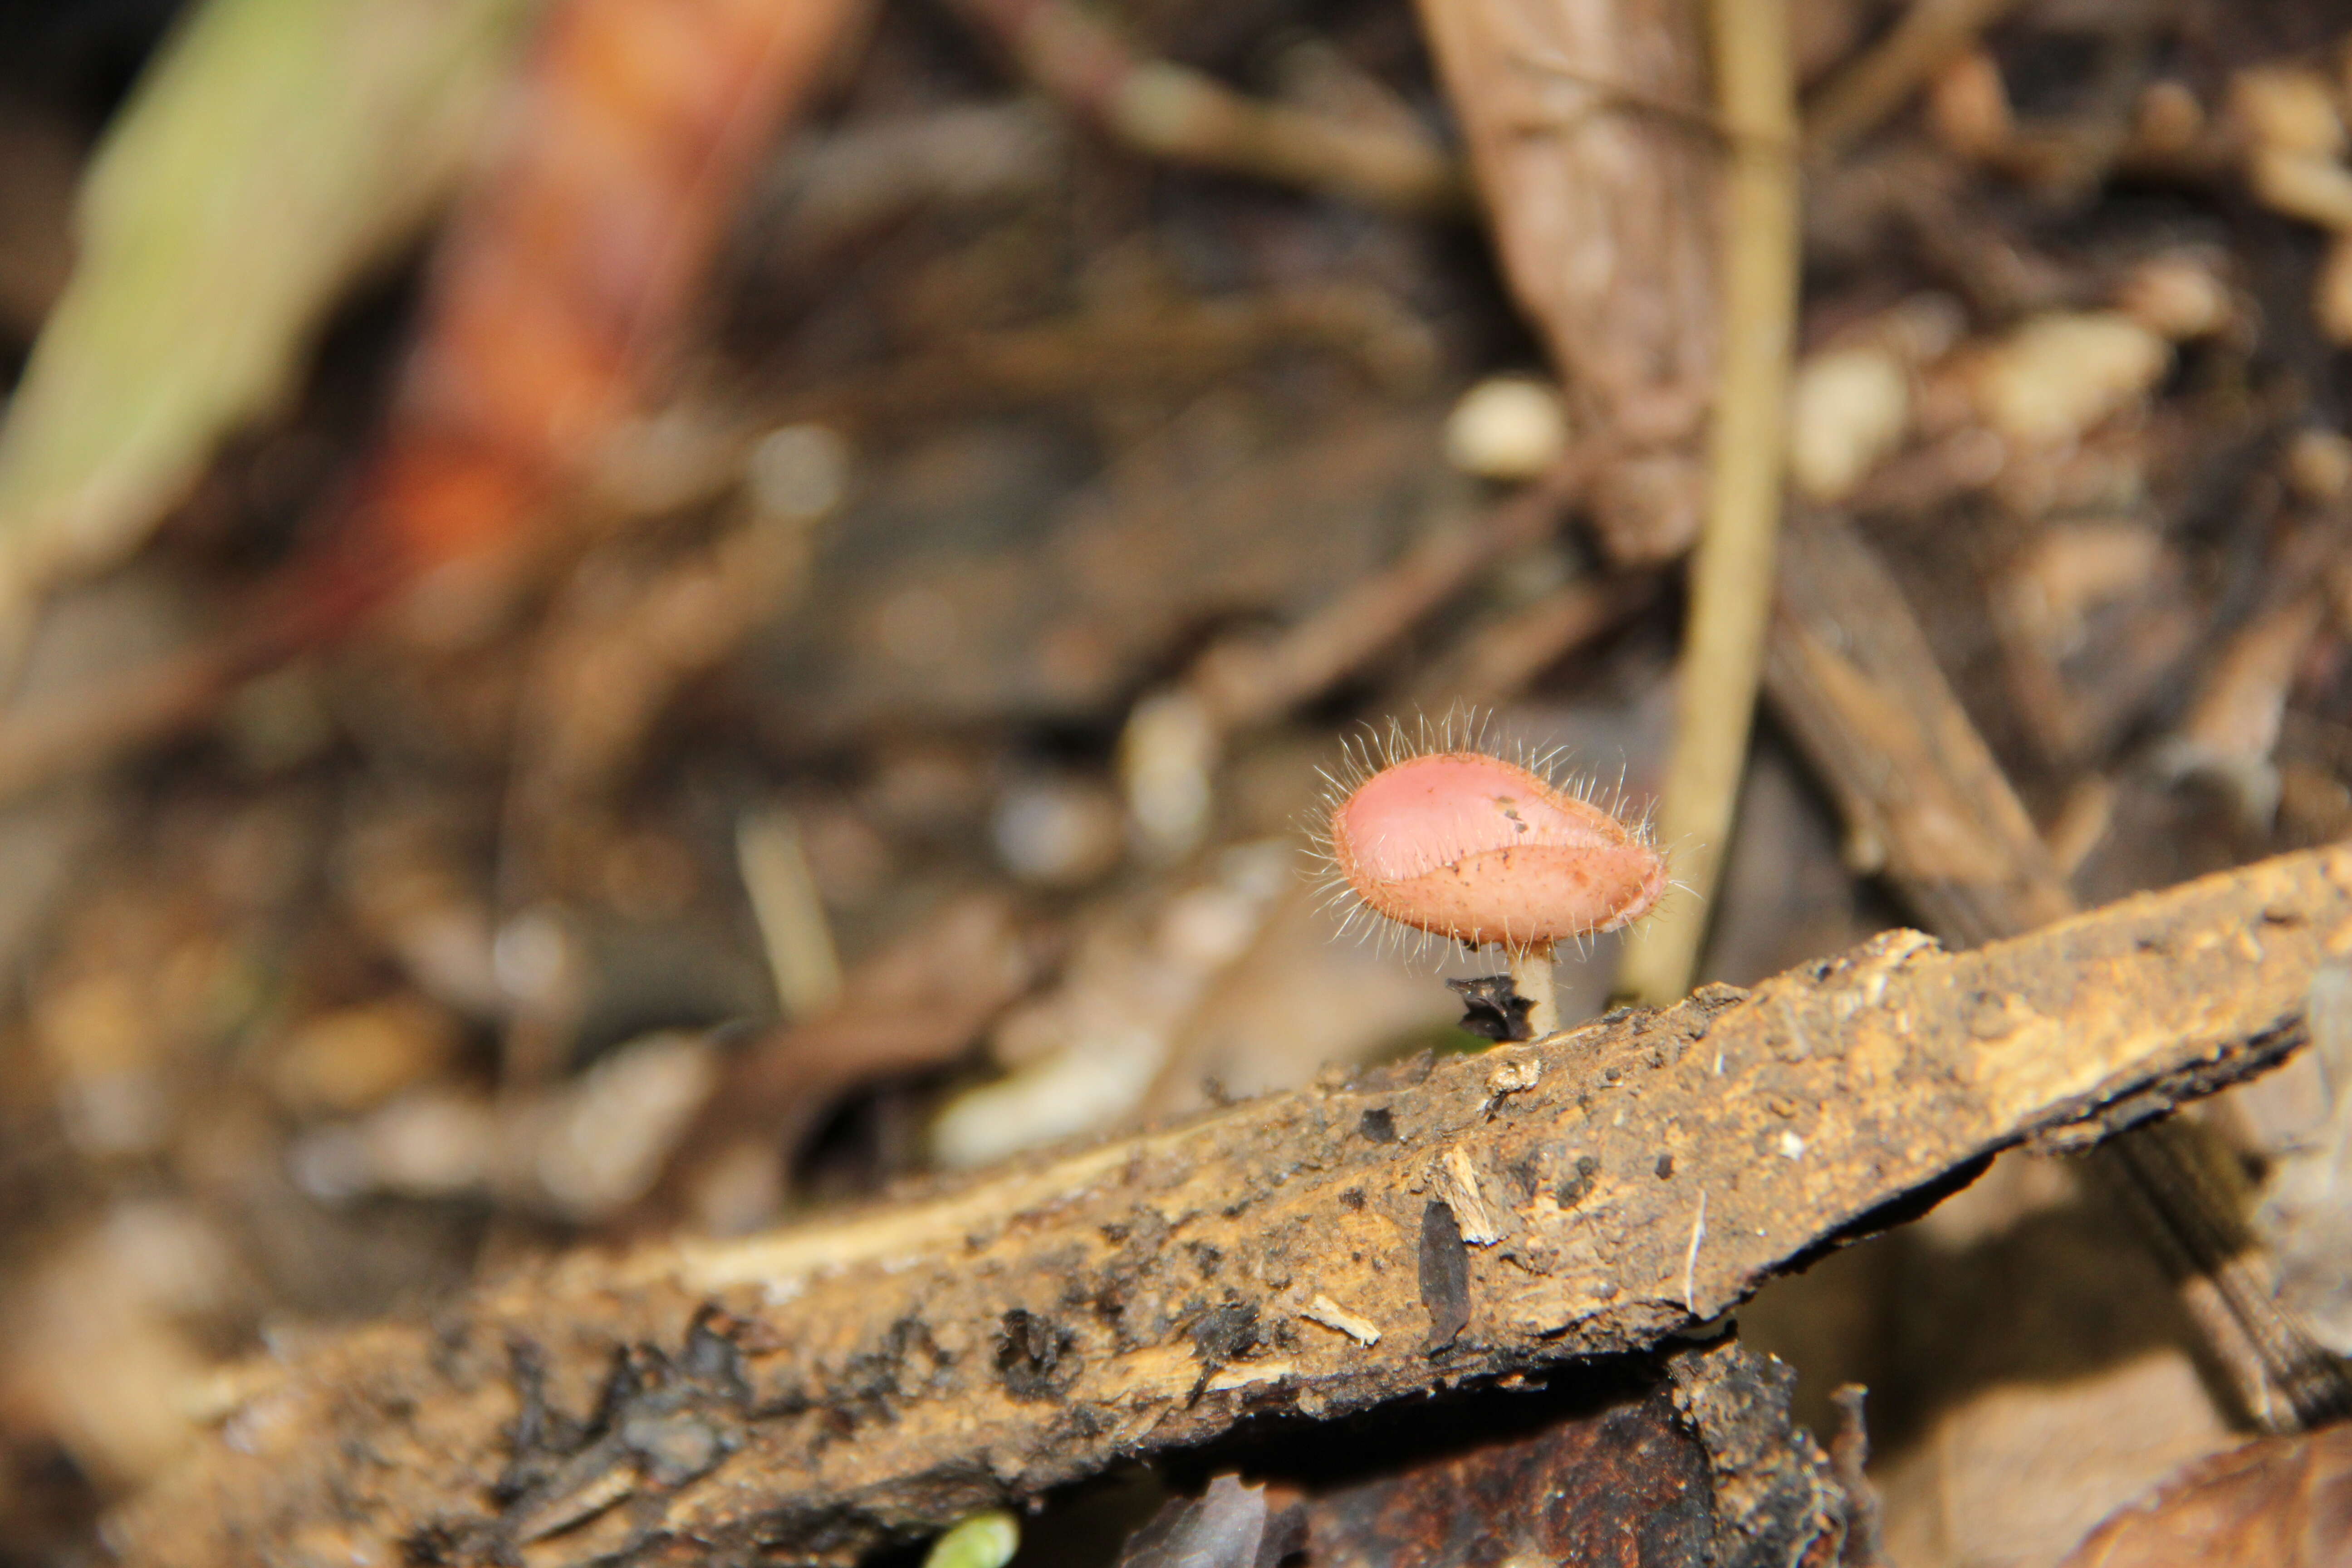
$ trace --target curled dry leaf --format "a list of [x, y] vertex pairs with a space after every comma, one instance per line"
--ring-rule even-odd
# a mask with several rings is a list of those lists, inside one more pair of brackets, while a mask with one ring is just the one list
[[1181, 1028], [1223, 973], [1243, 960], [1278, 906], [1288, 865], [1288, 846], [1273, 840], [1229, 851], [1215, 876], [1182, 889], [1139, 916], [1108, 917], [1081, 945], [1061, 986], [1007, 1017], [992, 1043], [1009, 1075], [964, 1091], [945, 1106], [932, 1127], [932, 1155], [950, 1169], [977, 1167], [1019, 1151], [1119, 1125], [1138, 1112], [1169, 1061]]
[[1706, 127], [1705, 54], [1698, 33], [1701, 8], [1659, 0], [1568, 0], [1539, 6], [1498, 0], [1424, 0], [1420, 10], [1453, 105], [1463, 124], [1513, 291], [1539, 331], [1565, 383], [1573, 426], [1632, 449], [1597, 480], [1593, 509], [1606, 548], [1622, 561], [1657, 560], [1679, 553], [1697, 533], [1701, 485], [1695, 445], [1714, 385], [1717, 335], [1714, 248], [1717, 142]]
[[2300, 1436], [2260, 1440], [2186, 1466], [2153, 1493], [2111, 1517], [2066, 1560], [2061, 1568], [2322, 1568], [2352, 1560], [2352, 1428], [2338, 1426]]
[[1031, 984], [1034, 960], [1012, 908], [998, 896], [976, 893], [954, 900], [909, 927], [902, 938], [848, 970], [835, 1007], [763, 1035], [727, 1061], [721, 1083], [677, 1142], [677, 1157], [653, 1197], [647, 1217], [687, 1212], [705, 1229], [730, 1235], [767, 1223], [780, 1200], [785, 1162], [847, 1089], [865, 1081], [937, 1068], [964, 1052], [994, 1016]]

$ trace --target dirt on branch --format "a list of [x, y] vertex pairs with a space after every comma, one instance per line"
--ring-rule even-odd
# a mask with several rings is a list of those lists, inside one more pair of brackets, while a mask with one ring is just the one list
[[1251, 1414], [1328, 1417], [1438, 1387], [1646, 1345], [1734, 1306], [1769, 1277], [2019, 1142], [2085, 1142], [2258, 1069], [2298, 1045], [2313, 976], [2352, 948], [2352, 850], [2324, 850], [2263, 862], [1960, 954], [1904, 931], [1741, 992], [1715, 986], [1671, 1010], [1619, 1014], [1548, 1042], [1387, 1068], [1314, 1091], [1273, 1096], [829, 1222], [748, 1240], [575, 1258], [488, 1289], [431, 1323], [383, 1325], [320, 1342], [261, 1370], [197, 1458], [118, 1520], [111, 1538], [129, 1562], [578, 1562], [693, 1538], [705, 1550], [832, 1557], [1100, 1471], [1117, 1460], [1206, 1442]]

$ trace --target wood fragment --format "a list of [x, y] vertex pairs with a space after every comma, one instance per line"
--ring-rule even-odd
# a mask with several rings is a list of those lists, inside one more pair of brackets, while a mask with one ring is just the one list
[[1364, 1345], [1375, 1345], [1382, 1335], [1378, 1324], [1348, 1310], [1324, 1295], [1318, 1293], [1299, 1313], [1310, 1321], [1346, 1334]]
[[[2324, 591], [2311, 589], [2292, 593], [2255, 616], [2234, 634], [2200, 681], [2198, 690], [2178, 730], [2158, 748], [2157, 767], [2172, 777], [2204, 777], [2226, 788], [2248, 826], [2265, 832], [2275, 818], [2282, 787], [2273, 760], [2287, 708], [2290, 688], [2307, 648], [2325, 623], [2328, 612]], [[2283, 571], [2280, 576], [2292, 584], [2297, 575]], [[2291, 557], [2283, 565], [2304, 566]]]
[[1831, 1401], [1840, 1415], [1839, 1427], [1830, 1445], [1831, 1468], [1846, 1498], [1847, 1538], [1843, 1561], [1846, 1568], [1888, 1568], [1883, 1547], [1883, 1502], [1866, 1469], [1870, 1459], [1870, 1444], [1864, 1416], [1865, 1388], [1850, 1383], [1833, 1391]]
[[1675, 887], [1629, 936], [1619, 973], [1620, 991], [1659, 1005], [1687, 991], [1705, 932], [1705, 912], [1727, 847], [1745, 761], [1771, 605], [1772, 564], [1781, 508], [1787, 414], [1801, 261], [1794, 149], [1794, 84], [1785, 0], [1716, 0], [1711, 8], [1718, 99], [1731, 137], [1722, 311], [1723, 367], [1709, 433], [1705, 526], [1692, 563], [1685, 647], [1678, 664], [1675, 741], [1659, 808], [1660, 839], [1675, 847]]
[[1797, 1381], [1795, 1370], [1772, 1358], [1747, 1352], [1734, 1340], [1727, 1339], [1669, 1363], [1674, 1409], [1705, 1448], [1717, 1504], [1738, 1521], [1712, 1560], [1752, 1568], [1847, 1560], [1839, 1546], [1851, 1508], [1832, 1475], [1828, 1455], [1788, 1416]]
[[1469, 1258], [1465, 1239], [1452, 1207], [1441, 1199], [1431, 1199], [1423, 1209], [1418, 1262], [1421, 1300], [1432, 1325], [1423, 1349], [1433, 1357], [1451, 1345], [1469, 1321]]
[[1433, 1186], [1442, 1194], [1459, 1226], [1459, 1239], [1469, 1246], [1490, 1247], [1501, 1239], [1501, 1229], [1482, 1191], [1475, 1165], [1467, 1151], [1458, 1146], [1448, 1150], [1433, 1173]]
[[[2313, 974], [2352, 946], [2352, 848], [2274, 858], [1964, 953], [1900, 931], [1741, 993], [1712, 987], [1669, 1011], [1624, 1013], [1521, 1052], [1544, 1070], [1490, 1113], [1490, 1064], [1474, 1058], [1402, 1064], [1336, 1088], [1271, 1096], [1052, 1160], [1037, 1158], [844, 1217], [749, 1239], [572, 1257], [487, 1287], [426, 1322], [368, 1326], [289, 1354], [182, 1469], [117, 1518], [112, 1537], [126, 1562], [210, 1565], [310, 1553], [486, 1564], [513, 1551], [520, 1500], [499, 1478], [530, 1458], [578, 1496], [600, 1465], [641, 1478], [629, 1503], [583, 1520], [560, 1539], [576, 1559], [666, 1539], [826, 1561], [1150, 1454], [1204, 1442], [1250, 1413], [1342, 1414], [1435, 1387], [1643, 1345], [1723, 1311], [1798, 1258], [1887, 1222], [1896, 1201], [1947, 1184], [2005, 1145], [2116, 1130], [2261, 1068], [2297, 1045]], [[1439, 1354], [1409, 1334], [1366, 1345], [1296, 1328], [1289, 1302], [1320, 1292], [1380, 1322], [1423, 1316], [1417, 1267], [1432, 1155], [1457, 1145], [1498, 1178], [1503, 1242], [1461, 1254], [1466, 1321]], [[590, 1418], [562, 1455], [525, 1433], [509, 1347], [536, 1345], [548, 1366], [546, 1406]], [[1685, 1254], [1700, 1192], [1707, 1194], [1705, 1247]], [[1386, 1110], [1391, 1140], [1365, 1136], [1364, 1112]], [[1803, 1139], [1803, 1158], [1779, 1155], [1783, 1131]]]
[[1789, 1416], [1794, 1373], [1726, 1339], [1517, 1394], [1512, 1407], [1420, 1408], [1396, 1421], [1397, 1443], [1412, 1458], [1395, 1470], [1312, 1497], [1304, 1506], [1308, 1559], [1319, 1568], [1453, 1568], [1484, 1563], [1644, 1565], [1719, 1564], [1723, 1568], [1772, 1568], [1835, 1562], [1851, 1510], [1817, 1446]]
[[1852, 525], [1828, 513], [1799, 513], [1783, 533], [1776, 615], [1765, 667], [1769, 695], [1833, 796], [1851, 839], [1859, 840], [1927, 925], [1947, 942], [1972, 944], [2031, 931], [2074, 912], [2074, 902], [2030, 816], [1946, 679], [1897, 586]]

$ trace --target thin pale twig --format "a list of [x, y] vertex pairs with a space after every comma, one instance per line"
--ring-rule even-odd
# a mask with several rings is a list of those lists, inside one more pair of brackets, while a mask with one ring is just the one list
[[1661, 831], [1668, 841], [1688, 841], [1675, 868], [1688, 891], [1671, 891], [1659, 912], [1680, 917], [1653, 920], [1633, 929], [1620, 973], [1619, 988], [1647, 1002], [1668, 1002], [1687, 989], [1706, 926], [1698, 912], [1715, 886], [1731, 826], [1763, 658], [1781, 501], [1785, 418], [1800, 268], [1796, 165], [1790, 152], [1795, 111], [1786, 0], [1714, 0], [1711, 12], [1721, 114], [1731, 133], [1723, 302], [1722, 371], [1710, 436], [1704, 530], [1692, 561], [1688, 630], [1678, 673], [1676, 735], [1661, 805]]
[[2017, 4], [2017, 0], [1915, 0], [1887, 36], [1842, 71], [1815, 95], [1804, 123], [1807, 153], [1818, 159], [1833, 157], [1865, 136], [1939, 70]]

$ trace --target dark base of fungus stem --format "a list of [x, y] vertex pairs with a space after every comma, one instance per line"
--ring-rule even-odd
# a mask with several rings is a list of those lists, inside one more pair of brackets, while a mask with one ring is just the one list
[[1517, 994], [1529, 1004], [1527, 1020], [1530, 1038], [1540, 1039], [1559, 1031], [1560, 1024], [1554, 984], [1554, 945], [1548, 942], [1506, 949], [1510, 975]]

